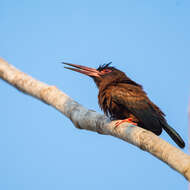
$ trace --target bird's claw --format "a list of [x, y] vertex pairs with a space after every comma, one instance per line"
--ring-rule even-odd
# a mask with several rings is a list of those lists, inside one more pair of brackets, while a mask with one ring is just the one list
[[132, 119], [133, 118], [126, 118], [128, 119], [121, 120], [116, 122], [115, 124], [115, 128], [122, 124], [123, 123], [125, 123], [126, 122], [131, 124], [137, 126], [137, 123], [133, 122]]

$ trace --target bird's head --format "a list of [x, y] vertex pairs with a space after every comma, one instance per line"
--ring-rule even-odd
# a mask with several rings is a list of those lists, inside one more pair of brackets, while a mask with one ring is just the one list
[[65, 67], [65, 68], [81, 73], [91, 77], [95, 82], [98, 88], [99, 87], [102, 85], [104, 85], [104, 86], [110, 83], [117, 82], [115, 81], [119, 82], [125, 79], [126, 81], [126, 74], [119, 70], [114, 67], [110, 66], [111, 62], [107, 64], [100, 65], [97, 69], [84, 66], [80, 65], [72, 64], [63, 62], [63, 64], [70, 66], [73, 66], [71, 67]]

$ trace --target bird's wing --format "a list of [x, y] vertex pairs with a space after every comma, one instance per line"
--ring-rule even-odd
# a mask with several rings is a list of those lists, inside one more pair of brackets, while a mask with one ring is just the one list
[[158, 135], [161, 134], [162, 130], [162, 126], [161, 124], [164, 119], [163, 114], [160, 109], [149, 100], [146, 94], [140, 87], [136, 87], [132, 85], [124, 84], [120, 85], [118, 85], [113, 88], [112, 89], [111, 93], [112, 101], [114, 101], [118, 106], [121, 105], [125, 107], [128, 112], [129, 112], [137, 118], [141, 124], [143, 128], [150, 130], [156, 134]]

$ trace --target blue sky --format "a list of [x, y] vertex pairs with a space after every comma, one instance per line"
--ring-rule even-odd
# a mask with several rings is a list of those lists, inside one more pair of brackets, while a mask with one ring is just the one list
[[[45, 0], [21, 1], [0, 0], [0, 20], [1, 24], [0, 37], [1, 44], [0, 49], [0, 56], [18, 68], [32, 76], [51, 85], [55, 85], [81, 104], [88, 108], [101, 112], [97, 103], [97, 90], [91, 79], [79, 74], [64, 69], [60, 62], [65, 61], [77, 64], [81, 64], [92, 67], [96, 67], [100, 64], [112, 61], [113, 65], [127, 73], [129, 77], [143, 85], [149, 96], [165, 113], [169, 124], [179, 132], [187, 143], [187, 109], [190, 92], [189, 85], [190, 58], [189, 54], [190, 50], [190, 2], [186, 0], [150, 1], [146, 0], [90, 1], [64, 1], [59, 0], [49, 1]], [[187, 189], [187, 182], [183, 177], [163, 163], [149, 154], [131, 145], [113, 137], [100, 135], [92, 132], [75, 129], [70, 121], [54, 109], [31, 97], [23, 94], [1, 80], [0, 85], [1, 98], [0, 105], [1, 118], [0, 137], [0, 189], [7, 190], [16, 189], [14, 190], [69, 189], [152, 189], [156, 190], [165, 189]], [[174, 144], [165, 132], [160, 136], [170, 143]], [[183, 151], [187, 152], [187, 148]]]

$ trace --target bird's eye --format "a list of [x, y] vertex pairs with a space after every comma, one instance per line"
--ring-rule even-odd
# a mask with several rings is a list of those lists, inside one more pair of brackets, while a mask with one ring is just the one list
[[105, 69], [101, 71], [104, 73], [108, 73], [112, 71], [109, 69]]

